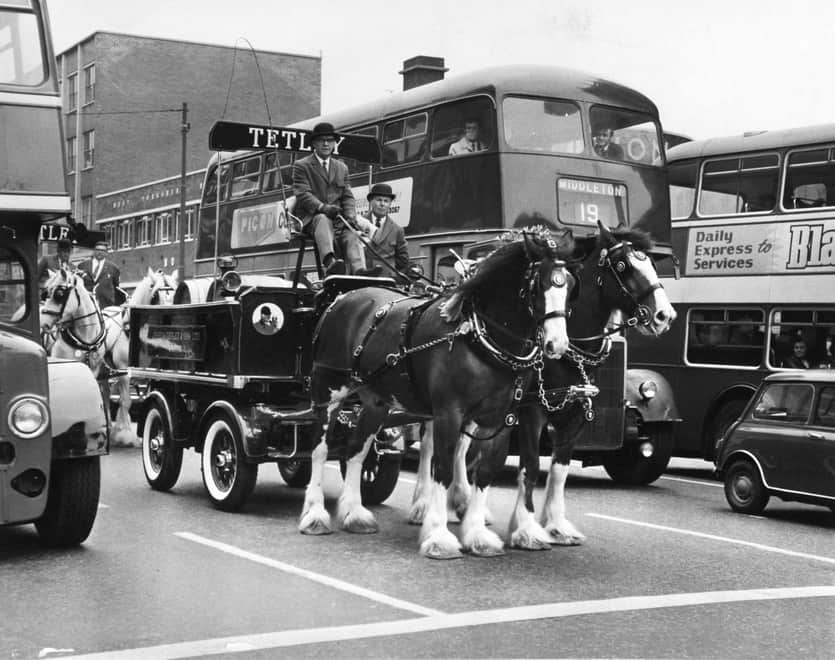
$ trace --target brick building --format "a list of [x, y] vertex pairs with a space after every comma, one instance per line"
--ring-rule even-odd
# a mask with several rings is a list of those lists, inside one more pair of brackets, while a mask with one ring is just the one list
[[[96, 32], [58, 55], [65, 117], [67, 186], [73, 201], [73, 215], [89, 227], [106, 231], [111, 240], [111, 258], [121, 269], [124, 283], [137, 280], [149, 265], [169, 270], [176, 260], [180, 200], [182, 105], [187, 104], [186, 202], [188, 219], [195, 218], [204, 171], [209, 159], [208, 131], [217, 119], [282, 125], [320, 114], [321, 93], [321, 57], [237, 49], [230, 47], [106, 32]], [[186, 264], [192, 260], [192, 243], [186, 245]], [[187, 227], [187, 235], [193, 234], [193, 227]]]

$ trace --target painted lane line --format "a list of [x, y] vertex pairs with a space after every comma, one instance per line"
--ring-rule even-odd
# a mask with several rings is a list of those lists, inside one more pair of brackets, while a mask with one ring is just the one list
[[723, 488], [725, 486], [723, 484], [706, 481], [667, 476], [661, 476], [660, 479], [668, 480], [699, 485], [719, 488]]
[[586, 513], [586, 515], [595, 518], [670, 532], [693, 536], [721, 542], [740, 545], [778, 554], [813, 560], [835, 565], [835, 558], [799, 552], [733, 538], [720, 536], [684, 529], [654, 524], [645, 522], [593, 513]]
[[175, 536], [257, 563], [331, 587], [390, 606], [424, 616], [440, 616], [445, 613], [435, 609], [428, 608], [361, 587], [353, 584], [304, 569], [238, 548], [228, 544], [213, 540], [188, 532], [176, 532]]
[[835, 599], [835, 585], [687, 593], [568, 602], [446, 614], [395, 621], [316, 628], [216, 638], [125, 650], [78, 655], [69, 657], [90, 660], [138, 660], [155, 659], [164, 660], [262, 650], [311, 644], [356, 640], [489, 625], [505, 624], [573, 616], [732, 603], [829, 597]]

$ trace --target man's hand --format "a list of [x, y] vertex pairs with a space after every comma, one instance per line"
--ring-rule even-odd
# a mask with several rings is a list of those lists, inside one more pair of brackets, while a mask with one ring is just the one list
[[341, 209], [339, 206], [332, 204], [324, 204], [321, 210], [321, 213], [325, 214], [329, 219], [334, 220], [341, 213]]
[[361, 216], [355, 217], [355, 223], [358, 229], [364, 234], [369, 236], [372, 235], [376, 228], [376, 226], [371, 221]]

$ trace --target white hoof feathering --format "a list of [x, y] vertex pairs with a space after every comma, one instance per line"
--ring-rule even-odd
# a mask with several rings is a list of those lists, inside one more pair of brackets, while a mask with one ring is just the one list
[[511, 533], [510, 542], [511, 547], [530, 551], [547, 550], [551, 549], [552, 537], [534, 520], [528, 520], [520, 525], [516, 530]]
[[351, 533], [362, 534], [369, 534], [378, 532], [378, 525], [374, 514], [368, 509], [357, 503], [349, 503], [340, 501], [338, 504], [337, 515], [342, 529]]
[[303, 512], [299, 524], [299, 530], [302, 534], [313, 535], [322, 535], [331, 534], [333, 531], [329, 514], [322, 504], [313, 504]]
[[453, 559], [462, 557], [461, 546], [457, 538], [448, 530], [444, 528], [439, 528], [430, 533], [420, 544], [420, 554], [426, 557], [434, 559]]
[[483, 557], [487, 557], [500, 556], [504, 554], [504, 543], [498, 535], [484, 527], [474, 527], [465, 534], [463, 541], [463, 546], [465, 550], [476, 556]]
[[129, 426], [120, 425], [114, 424], [111, 430], [110, 441], [111, 446], [116, 447], [141, 447], [141, 441]]
[[471, 499], [471, 486], [467, 483], [462, 484], [458, 483], [453, 483], [448, 492], [448, 507], [455, 512], [460, 521], [464, 518]]
[[586, 541], [586, 536], [577, 530], [571, 522], [565, 521], [559, 525], [554, 524], [548, 525], [545, 529], [550, 538], [550, 543], [554, 545], [571, 546], [581, 545]]
[[408, 518], [409, 524], [416, 525], [421, 525], [423, 522], [429, 506], [429, 498], [424, 497], [417, 500], [412, 503]]

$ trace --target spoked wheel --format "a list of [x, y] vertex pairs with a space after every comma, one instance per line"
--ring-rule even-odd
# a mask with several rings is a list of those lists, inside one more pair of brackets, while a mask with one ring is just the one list
[[209, 419], [205, 433], [201, 461], [202, 474], [205, 487], [214, 505], [223, 511], [238, 511], [253, 491], [257, 479], [258, 465], [246, 462], [241, 435], [235, 423], [224, 413], [217, 413]]
[[183, 457], [183, 448], [175, 443], [165, 412], [159, 403], [152, 402], [140, 424], [143, 467], [146, 479], [153, 490], [166, 491], [174, 486], [180, 474]]
[[312, 471], [312, 464], [310, 459], [292, 458], [278, 461], [278, 468], [282, 478], [289, 487], [300, 488], [306, 487], [309, 482]]
[[[361, 497], [364, 505], [377, 505], [386, 500], [392, 493], [398, 481], [402, 458], [402, 453], [388, 453], [378, 454], [372, 446], [363, 463], [361, 475]], [[344, 479], [348, 465], [344, 459], [340, 459], [340, 468]]]
[[747, 460], [736, 460], [728, 469], [725, 474], [724, 490], [727, 501], [733, 510], [742, 513], [755, 515], [761, 513], [767, 504], [770, 497], [761, 479], [757, 467]]

